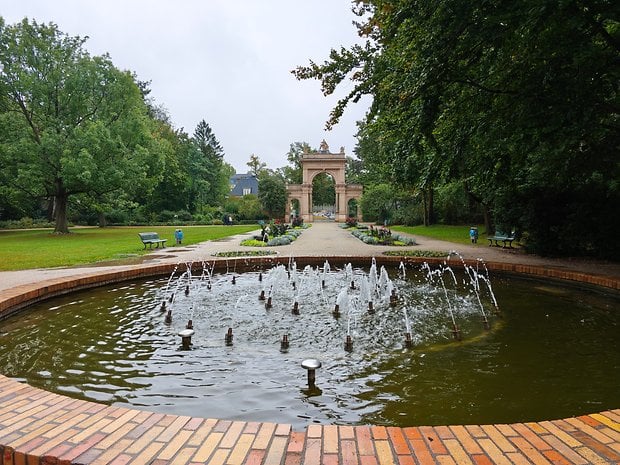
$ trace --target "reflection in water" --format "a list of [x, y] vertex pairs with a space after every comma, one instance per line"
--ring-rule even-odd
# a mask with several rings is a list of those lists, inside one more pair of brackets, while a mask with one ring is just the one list
[[[237, 274], [232, 285], [232, 274], [212, 275], [207, 268], [201, 277], [191, 278], [180, 271], [171, 279], [137, 282], [75, 294], [50, 301], [0, 323], [0, 362], [2, 373], [58, 393], [113, 404], [122, 403], [157, 411], [217, 418], [288, 422], [298, 426], [312, 422], [398, 425], [509, 422], [565, 417], [618, 406], [620, 387], [619, 311], [618, 298], [518, 280], [493, 279], [493, 289], [502, 313], [495, 315], [495, 304], [484, 285], [474, 289], [467, 274], [452, 276], [443, 273], [445, 287], [436, 283], [428, 269], [401, 269], [390, 272], [356, 270], [299, 269], [278, 267], [265, 273], [261, 282], [258, 273]], [[316, 387], [309, 390], [301, 360], [314, 357], [323, 363], [316, 375]], [[195, 330], [190, 351], [183, 351], [178, 333], [192, 318]], [[455, 342], [446, 298], [464, 339]], [[270, 310], [257, 298], [262, 290], [274, 300]], [[234, 344], [226, 346], [223, 339], [229, 327], [234, 329]], [[174, 317], [169, 325], [164, 323], [163, 300]], [[397, 291], [397, 306], [389, 306], [389, 289]], [[345, 335], [353, 337], [353, 351], [344, 351]], [[405, 348], [405, 332], [411, 332], [414, 348]], [[337, 299], [343, 307], [339, 319], [332, 315]], [[288, 335], [291, 347], [281, 351], [282, 335]], [[491, 329], [484, 329], [483, 317], [488, 317]], [[299, 306], [299, 316], [291, 311], [296, 300]], [[374, 313], [368, 312], [368, 299], [373, 300]]]

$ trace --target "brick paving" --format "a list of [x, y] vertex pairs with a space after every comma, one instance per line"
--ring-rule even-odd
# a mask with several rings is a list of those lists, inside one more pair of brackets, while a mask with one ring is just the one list
[[[422, 426], [407, 427], [311, 425], [304, 431], [293, 431], [288, 424], [262, 423], [199, 418], [163, 414], [109, 406], [69, 398], [41, 390], [0, 375], [0, 465], [138, 464], [307, 465], [438, 465], [461, 464], [481, 465], [562, 464], [568, 465], [595, 464], [620, 464], [620, 409], [593, 413], [579, 417], [518, 424]], [[79, 268], [0, 273], [0, 315], [45, 297], [85, 287], [152, 274], [165, 274], [178, 260], [211, 259], [212, 250], [239, 249], [237, 239], [224, 243], [210, 243], [186, 250], [184, 255], [173, 248], [164, 255], [145, 265]], [[473, 247], [462, 255], [484, 256], [492, 269], [520, 272], [586, 282], [620, 290], [620, 275], [616, 264], [572, 261], [551, 261], [491, 248]], [[377, 249], [341, 236], [343, 241], [332, 239], [337, 232], [333, 225], [319, 225], [312, 234], [304, 233], [305, 240], [279, 251], [281, 260], [285, 261], [287, 256], [312, 256], [321, 264], [326, 255], [339, 255], [343, 261], [346, 257], [379, 255]], [[319, 236], [329, 233], [332, 240], [318, 253], [316, 245]], [[428, 241], [427, 247], [437, 251], [455, 245]]]

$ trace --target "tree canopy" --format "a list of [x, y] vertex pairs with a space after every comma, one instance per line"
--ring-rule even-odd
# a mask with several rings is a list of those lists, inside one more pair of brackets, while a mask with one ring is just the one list
[[202, 119], [191, 137], [183, 131], [174, 128], [164, 107], [156, 104], [150, 96], [149, 82], [138, 81], [131, 72], [116, 69], [109, 56], [90, 56], [84, 47], [87, 39], [65, 35], [55, 24], [41, 24], [26, 19], [14, 25], [7, 25], [0, 16], [0, 165], [0, 220], [36, 213], [40, 205], [47, 204], [49, 220], [54, 220], [56, 232], [68, 232], [68, 208], [86, 217], [98, 215], [100, 225], [105, 225], [105, 214], [119, 215], [119, 211], [131, 211], [145, 222], [155, 219], [161, 214], [173, 217], [177, 211], [189, 216], [196, 213], [212, 219], [228, 191], [232, 167], [223, 161], [224, 152], [210, 126]]
[[619, 198], [620, 161], [618, 155], [620, 139], [618, 84], [620, 79], [620, 5], [610, 0], [526, 0], [518, 2], [471, 2], [463, 0], [443, 0], [436, 2], [415, 2], [408, 0], [356, 0], [354, 9], [361, 19], [356, 26], [367, 42], [347, 49], [332, 50], [329, 60], [321, 64], [312, 62], [293, 71], [299, 79], [320, 79], [324, 93], [330, 94], [347, 79], [354, 83], [353, 90], [336, 104], [327, 125], [335, 125], [347, 105], [368, 94], [374, 99], [367, 117], [360, 127], [358, 154], [368, 169], [385, 181], [418, 188], [429, 205], [428, 220], [432, 221], [432, 196], [436, 186], [456, 181], [487, 210], [491, 222], [505, 229], [515, 228], [527, 237], [527, 244], [535, 251], [548, 254], [587, 254], [620, 256], [620, 247], [615, 238], [615, 211]]
[[27, 191], [30, 196], [53, 200], [57, 232], [67, 232], [67, 202], [70, 196], [85, 193], [101, 196], [119, 189], [147, 188], [147, 166], [157, 166], [157, 150], [151, 150], [146, 108], [139, 89], [130, 73], [117, 70], [107, 56], [91, 57], [83, 48], [84, 39], [65, 35], [53, 24], [40, 24], [24, 20], [19, 24], [6, 26], [0, 18], [0, 126], [3, 134], [0, 151], [0, 163], [4, 166], [2, 183], [12, 190]]

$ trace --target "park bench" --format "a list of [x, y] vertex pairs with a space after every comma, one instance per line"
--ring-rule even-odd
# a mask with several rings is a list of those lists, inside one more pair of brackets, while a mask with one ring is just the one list
[[500, 247], [499, 241], [503, 243], [502, 247], [505, 248], [507, 247], [512, 248], [512, 243], [515, 239], [515, 231], [513, 231], [509, 234], [504, 233], [497, 230], [495, 235], [487, 238], [489, 241], [489, 247], [494, 245]]
[[153, 244], [156, 244], [156, 248], [159, 248], [160, 243], [163, 249], [165, 247], [165, 243], [168, 239], [160, 239], [156, 232], [148, 232], [144, 233], [138, 233], [141, 240], [144, 245], [144, 249], [146, 249], [147, 243], [151, 249]]

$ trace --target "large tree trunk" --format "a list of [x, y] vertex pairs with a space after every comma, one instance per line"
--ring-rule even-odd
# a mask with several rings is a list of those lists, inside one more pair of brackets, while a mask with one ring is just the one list
[[435, 223], [434, 198], [434, 192], [433, 188], [423, 189], [424, 214], [424, 226], [429, 226]]
[[434, 190], [431, 186], [428, 191], [428, 224], [429, 226], [435, 224], [436, 220], [434, 205]]
[[69, 233], [67, 215], [68, 196], [65, 190], [61, 190], [54, 198], [55, 224], [55, 228], [54, 232], [60, 234], [65, 234]]

